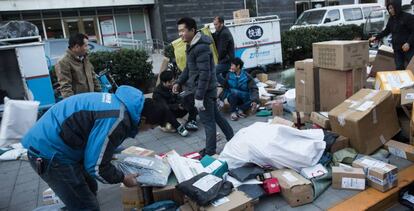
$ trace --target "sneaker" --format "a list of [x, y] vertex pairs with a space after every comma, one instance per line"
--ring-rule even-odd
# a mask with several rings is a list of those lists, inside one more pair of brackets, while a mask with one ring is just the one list
[[190, 131], [197, 131], [198, 129], [197, 122], [194, 120], [190, 120], [192, 121], [188, 121], [185, 125], [185, 128]]
[[239, 117], [236, 112], [232, 112], [230, 118], [232, 121], [237, 121]]
[[182, 125], [178, 127], [177, 130], [177, 131], [181, 136], [186, 137], [188, 135], [188, 131], [185, 129], [184, 125]]
[[176, 131], [172, 126], [170, 123], [167, 123], [165, 127], [160, 127], [160, 129], [164, 132], [171, 133], [175, 133]]
[[246, 118], [247, 115], [241, 110], [237, 110], [239, 111], [237, 113], [238, 117], [242, 118]]
[[217, 99], [217, 106], [220, 111], [224, 106], [224, 101], [223, 101], [219, 99]]

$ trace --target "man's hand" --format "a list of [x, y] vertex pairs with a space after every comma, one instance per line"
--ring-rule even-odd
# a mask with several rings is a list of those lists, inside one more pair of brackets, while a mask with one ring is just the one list
[[369, 41], [372, 42], [376, 41], [378, 39], [374, 36], [373, 35], [370, 39], [369, 37]]
[[174, 84], [172, 88], [172, 92], [175, 94], [178, 94], [179, 93], [180, 85], [178, 84]]
[[406, 52], [410, 50], [410, 46], [409, 43], [405, 43], [402, 47], [402, 49], [405, 53]]
[[257, 103], [256, 102], [252, 102], [251, 105], [251, 110], [253, 113], [257, 111]]
[[195, 105], [194, 105], [197, 110], [200, 111], [204, 111], [205, 109], [203, 100], [199, 100], [195, 99]]
[[136, 177], [139, 175], [137, 174], [128, 174], [130, 175], [125, 175], [124, 177], [123, 184], [127, 187], [132, 187], [137, 186], [138, 183], [137, 182]]

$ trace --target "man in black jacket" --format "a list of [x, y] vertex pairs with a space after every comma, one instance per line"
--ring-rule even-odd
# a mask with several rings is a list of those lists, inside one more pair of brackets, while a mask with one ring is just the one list
[[[170, 123], [179, 134], [184, 137], [188, 135], [188, 130], [197, 130], [198, 128], [196, 120], [197, 111], [192, 102], [193, 97], [187, 95], [187, 99], [180, 99], [178, 95], [172, 93], [173, 79], [173, 71], [163, 71], [160, 75], [160, 83], [155, 89], [152, 97], [154, 101], [168, 107], [169, 112], [167, 114], [167, 122]], [[177, 120], [177, 118], [181, 118], [188, 114], [189, 114], [188, 120], [185, 125], [181, 125]]]
[[191, 18], [185, 17], [180, 19], [177, 23], [179, 35], [183, 41], [187, 43], [186, 54], [187, 59], [185, 68], [173, 87], [173, 93], [178, 93], [181, 86], [185, 85], [184, 95], [190, 94], [194, 94], [194, 105], [197, 109], [199, 113], [200, 119], [205, 128], [206, 138], [206, 149], [201, 151], [201, 154], [205, 154], [212, 155], [216, 153], [216, 122], [225, 135], [227, 140], [230, 140], [234, 135], [233, 130], [227, 121], [219, 111], [215, 102], [217, 94], [217, 89], [216, 85], [217, 81], [214, 67], [213, 56], [209, 45], [213, 42], [208, 36], [204, 35], [199, 31], [197, 31], [197, 26], [195, 20]]
[[218, 64], [216, 65], [216, 69], [217, 79], [220, 84], [224, 84], [224, 78], [229, 70], [231, 65], [231, 61], [234, 57], [234, 41], [231, 33], [228, 28], [224, 25], [224, 21], [223, 17], [216, 16], [213, 21], [216, 31], [213, 35], [214, 40], [218, 53]]
[[390, 15], [388, 22], [385, 29], [378, 35], [369, 39], [371, 41], [379, 40], [391, 33], [392, 35], [392, 44], [394, 52], [395, 65], [397, 70], [404, 70], [414, 54], [414, 16], [410, 14], [403, 12], [401, 5], [401, 0], [393, 0], [387, 4], [387, 9]]

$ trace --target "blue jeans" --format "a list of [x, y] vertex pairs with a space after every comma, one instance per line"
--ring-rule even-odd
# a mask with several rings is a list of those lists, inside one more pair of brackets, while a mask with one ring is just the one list
[[205, 153], [208, 155], [212, 155], [216, 154], [216, 122], [226, 137], [227, 140], [230, 140], [234, 135], [233, 129], [217, 108], [216, 99], [217, 98], [213, 97], [216, 93], [205, 94], [204, 103], [205, 110], [199, 112], [200, 119], [203, 124], [205, 128], [206, 140], [206, 144]]
[[224, 64], [217, 64], [215, 67], [217, 80], [219, 84], [223, 85], [225, 81], [225, 78], [227, 74], [228, 73], [231, 66], [231, 64], [230, 63], [226, 63]]
[[411, 46], [409, 51], [408, 52], [404, 52], [401, 50], [395, 50], [394, 53], [394, 58], [397, 71], [398, 70], [405, 70], [406, 68], [406, 64], [408, 64], [413, 56], [414, 54], [414, 46]]
[[235, 112], [239, 110], [243, 111], [243, 112], [247, 111], [250, 107], [252, 102], [250, 99], [250, 95], [249, 92], [242, 91], [235, 89], [231, 89], [228, 97], [228, 101], [230, 105], [231, 109], [231, 112]]
[[98, 188], [96, 180], [90, 176], [80, 164], [61, 164], [56, 161], [52, 160], [43, 159], [43, 171], [39, 173], [37, 169], [36, 159], [38, 158], [34, 153], [28, 152], [29, 161], [31, 166], [63, 202], [68, 210], [85, 210], [99, 210], [99, 205], [96, 194]]

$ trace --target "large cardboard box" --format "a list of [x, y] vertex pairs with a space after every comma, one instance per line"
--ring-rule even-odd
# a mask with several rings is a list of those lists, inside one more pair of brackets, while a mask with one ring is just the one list
[[230, 211], [253, 211], [254, 209], [253, 203], [253, 199], [251, 198], [243, 192], [241, 191], [235, 190], [227, 196], [212, 203], [216, 205], [211, 205], [204, 207], [199, 206], [197, 203], [191, 200], [188, 202], [194, 211], [225, 211], [223, 210]]
[[123, 209], [126, 211], [126, 210], [137, 209], [139, 210], [144, 207], [145, 203], [142, 190], [140, 186], [132, 187], [127, 187], [122, 184], [121, 183], [120, 189], [121, 187], [122, 199]]
[[[400, 104], [401, 94], [401, 88], [406, 87], [411, 87], [414, 83], [414, 76], [412, 72], [408, 70], [402, 70], [400, 71], [389, 71], [377, 72], [376, 76], [376, 80], [375, 89], [380, 90], [389, 90], [393, 93], [396, 103]], [[406, 104], [406, 99], [409, 100], [414, 97], [410, 96], [410, 94], [413, 91], [409, 89], [404, 93], [406, 94], [401, 101]]]
[[283, 198], [287, 201], [290, 206], [294, 207], [299, 206], [313, 202], [313, 192], [314, 194], [312, 183], [296, 172], [292, 170], [288, 169], [281, 169], [277, 170], [271, 172], [272, 176], [278, 179], [280, 185]]
[[399, 157], [409, 160], [414, 162], [414, 146], [412, 145], [407, 144], [392, 140], [391, 140], [385, 144], [385, 148], [392, 154]]
[[321, 68], [339, 70], [343, 71], [347, 71], [351, 69], [365, 67], [369, 62], [369, 48], [368, 41], [327, 41], [323, 42], [313, 43], [313, 53], [314, 65]]
[[152, 189], [153, 197], [154, 201], [171, 200], [175, 202], [180, 205], [184, 204], [184, 194], [177, 190], [175, 187], [178, 183], [178, 182], [174, 174], [172, 172], [169, 177], [167, 185], [164, 187], [155, 187]]
[[399, 132], [400, 129], [392, 95], [390, 91], [382, 91], [366, 89], [362, 89], [351, 97], [333, 109], [328, 113], [332, 131], [349, 138], [350, 140], [350, 145], [360, 153], [365, 154], [370, 154], [379, 148]]
[[361, 158], [356, 160], [352, 163], [352, 167], [360, 168], [364, 168], [365, 175], [368, 181], [368, 185], [382, 192], [384, 192], [398, 185], [398, 168], [395, 166], [375, 159], [368, 156], [365, 156]]
[[322, 69], [322, 67], [319, 71], [320, 101], [320, 111], [329, 111], [338, 105], [358, 91], [363, 88], [366, 81], [366, 73], [365, 68], [359, 68], [347, 71], [339, 71], [328, 69]]
[[321, 127], [322, 128], [330, 130], [331, 127], [330, 126], [328, 115], [328, 112], [312, 112], [311, 115], [310, 120], [315, 124]]
[[407, 68], [405, 69], [412, 71], [414, 74], [414, 57], [413, 57], [407, 66]]
[[319, 68], [315, 67], [313, 63], [313, 59], [308, 59], [304, 60], [295, 62], [295, 74], [296, 104], [296, 110], [301, 112], [310, 113], [314, 111], [319, 111]]
[[372, 69], [371, 70], [372, 74], [369, 75], [375, 76], [375, 73], [381, 71], [391, 71], [396, 70], [395, 62], [394, 59], [394, 55], [392, 47], [391, 47], [383, 45], [378, 49], [378, 51], [374, 61], [372, 65]]
[[333, 167], [332, 168], [332, 188], [337, 189], [359, 190], [365, 190], [365, 174], [362, 168], [337, 167], [335, 166]]
[[156, 153], [154, 151], [135, 146], [131, 146], [120, 152], [123, 154], [131, 155], [142, 156], [153, 157]]

